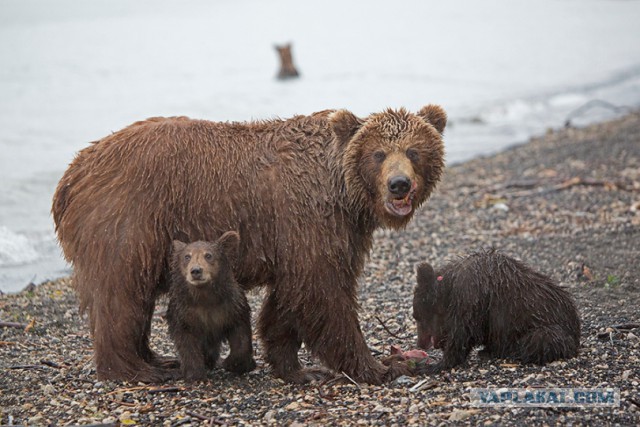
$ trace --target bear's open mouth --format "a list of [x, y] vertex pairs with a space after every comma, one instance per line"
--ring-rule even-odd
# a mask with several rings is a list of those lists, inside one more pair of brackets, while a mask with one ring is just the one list
[[416, 194], [417, 188], [416, 182], [413, 182], [410, 190], [404, 197], [400, 198], [389, 198], [385, 203], [385, 207], [387, 211], [393, 215], [397, 216], [402, 217], [406, 216], [412, 212], [413, 208], [413, 200]]

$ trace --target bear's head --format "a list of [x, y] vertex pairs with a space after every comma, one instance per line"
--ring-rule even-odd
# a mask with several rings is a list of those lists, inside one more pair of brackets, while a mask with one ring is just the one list
[[213, 286], [220, 282], [227, 283], [232, 275], [232, 266], [237, 256], [239, 241], [239, 234], [233, 231], [225, 232], [216, 242], [198, 241], [187, 244], [178, 240], [174, 240], [171, 261], [172, 270], [174, 275], [181, 276], [189, 286], [195, 289]]
[[371, 115], [363, 120], [345, 110], [334, 111], [328, 118], [333, 131], [338, 150], [342, 153], [342, 163], [347, 194], [351, 202], [363, 209], [371, 209], [380, 225], [393, 228], [402, 228], [411, 219], [415, 211], [430, 195], [442, 175], [444, 168], [444, 148], [442, 136], [447, 120], [446, 114], [440, 106], [428, 105], [415, 114], [410, 113], [403, 109], [389, 110]]
[[418, 338], [417, 341], [417, 346], [422, 349], [427, 350], [431, 348], [442, 348], [446, 340], [446, 332], [445, 328], [446, 318], [446, 298], [444, 297], [446, 284], [443, 281], [442, 277], [437, 277], [431, 265], [427, 263], [421, 263], [417, 268], [417, 284], [414, 290], [413, 305], [413, 316], [416, 322]]

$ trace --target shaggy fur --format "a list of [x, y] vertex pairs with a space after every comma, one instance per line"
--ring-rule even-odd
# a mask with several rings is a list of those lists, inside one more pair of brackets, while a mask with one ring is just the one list
[[282, 80], [287, 79], [299, 77], [299, 74], [293, 62], [291, 47], [291, 44], [287, 44], [282, 46], [274, 46], [277, 52], [280, 59], [280, 69], [278, 73], [277, 78]]
[[237, 230], [242, 237], [234, 273], [244, 290], [265, 285], [269, 289], [257, 324], [268, 362], [277, 376], [296, 383], [310, 379], [299, 363], [297, 354], [302, 342], [328, 367], [363, 382], [378, 383], [399, 373], [374, 360], [365, 342], [358, 321], [357, 281], [371, 248], [373, 231], [380, 227], [402, 228], [432, 192], [444, 169], [442, 134], [447, 118], [441, 107], [430, 105], [413, 115], [403, 109], [386, 111], [361, 119], [344, 110], [322, 112], [283, 120], [249, 123], [218, 123], [181, 117], [147, 119], [110, 135], [79, 152], [63, 176], [54, 195], [52, 211], [62, 249], [74, 268], [74, 282], [82, 308], [89, 311], [98, 378], [161, 382], [167, 372], [148, 346], [150, 322], [157, 296], [166, 290], [170, 268], [167, 261], [172, 240], [212, 240], [226, 230]]
[[550, 278], [532, 269], [528, 266], [491, 248], [448, 264], [436, 273], [427, 262], [418, 266], [417, 286], [414, 292], [413, 313], [418, 328], [418, 346], [426, 350], [432, 347], [443, 348], [443, 358], [439, 363], [427, 366], [427, 372], [434, 373], [463, 363], [474, 346], [484, 345], [482, 356], [516, 359], [524, 363], [544, 364], [558, 359], [575, 357], [578, 351], [580, 335], [580, 321], [576, 307], [570, 294], [559, 286]]
[[206, 242], [200, 241], [187, 244], [177, 240], [173, 244], [173, 251], [171, 259], [171, 281], [167, 314], [169, 333], [176, 345], [180, 359], [182, 375], [186, 380], [197, 380], [205, 378], [207, 369], [214, 368], [218, 360], [222, 341], [229, 341], [230, 353], [223, 363], [225, 369], [240, 374], [253, 370], [256, 366], [253, 357], [250, 308], [244, 293], [234, 278], [230, 263], [235, 260], [240, 237], [234, 232], [227, 232], [220, 237], [217, 242]]

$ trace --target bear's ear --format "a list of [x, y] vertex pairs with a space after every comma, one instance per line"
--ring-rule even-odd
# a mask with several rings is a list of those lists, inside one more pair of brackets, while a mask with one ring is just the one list
[[442, 134], [445, 128], [447, 121], [447, 115], [443, 108], [437, 105], [431, 104], [420, 109], [417, 115], [423, 118], [427, 122], [434, 126], [435, 129], [441, 134]]
[[187, 245], [187, 244], [179, 240], [174, 240], [172, 243], [173, 253], [176, 253], [183, 250]]
[[422, 288], [429, 291], [433, 290], [435, 286], [436, 282], [436, 277], [435, 272], [433, 268], [429, 263], [424, 262], [419, 264], [417, 268], [417, 277], [418, 287]]
[[364, 122], [352, 113], [343, 109], [341, 110], [337, 110], [331, 113], [328, 118], [331, 127], [337, 139], [340, 146], [346, 144], [360, 128]]
[[231, 263], [235, 263], [238, 255], [239, 245], [240, 238], [238, 233], [234, 231], [228, 231], [223, 234], [218, 240], [218, 244], [222, 251], [226, 256]]

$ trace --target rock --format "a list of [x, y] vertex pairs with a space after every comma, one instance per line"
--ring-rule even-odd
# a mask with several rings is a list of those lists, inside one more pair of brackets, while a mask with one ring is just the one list
[[267, 422], [269, 422], [275, 420], [276, 411], [274, 410], [269, 410], [263, 415], [263, 419]]
[[56, 394], [56, 390], [54, 386], [50, 384], [46, 384], [42, 389], [44, 394], [47, 395], [51, 396]]
[[393, 384], [398, 385], [407, 385], [414, 384], [415, 380], [414, 379], [410, 377], [405, 375], [401, 375], [393, 381]]
[[449, 421], [461, 421], [466, 419], [478, 413], [480, 411], [476, 410], [454, 410], [449, 416]]
[[285, 406], [284, 409], [290, 411], [294, 411], [299, 409], [300, 408], [300, 404], [299, 403], [294, 401]]

